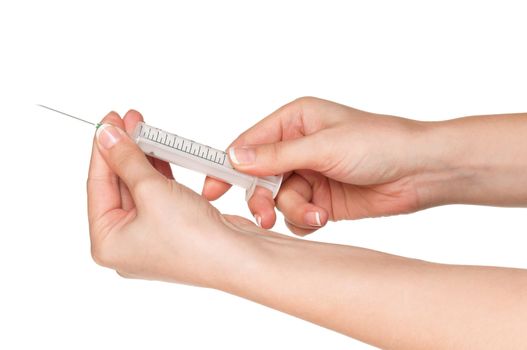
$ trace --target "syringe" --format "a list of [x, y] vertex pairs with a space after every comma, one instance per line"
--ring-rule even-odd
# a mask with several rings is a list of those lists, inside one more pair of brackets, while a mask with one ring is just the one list
[[178, 165], [188, 169], [194, 170], [228, 183], [242, 187], [246, 189], [246, 201], [250, 198], [254, 192], [256, 186], [260, 186], [268, 189], [274, 198], [278, 192], [281, 184], [283, 175], [260, 177], [253, 176], [239, 172], [233, 168], [225, 152], [196, 142], [145, 124], [141, 122], [137, 124], [133, 133], [132, 138], [147, 155]]
[[[234, 169], [229, 160], [226, 152], [213, 148], [148, 125], [142, 122], [137, 124], [131, 137], [144, 153], [148, 155], [188, 169], [200, 172], [211, 177], [246, 189], [246, 200], [249, 200], [253, 194], [256, 186], [260, 186], [271, 191], [273, 198], [277, 195], [282, 181], [283, 175], [259, 177], [242, 173]], [[97, 129], [101, 124], [96, 124], [49, 107], [42, 105], [38, 105], [53, 111], [96, 126]]]

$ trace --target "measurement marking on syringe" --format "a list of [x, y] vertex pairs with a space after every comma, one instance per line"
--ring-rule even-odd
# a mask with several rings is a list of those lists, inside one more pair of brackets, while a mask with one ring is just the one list
[[[141, 128], [139, 133], [151, 141], [180, 151], [205, 160], [221, 165], [225, 165], [226, 155], [223, 151], [216, 150], [211, 153], [210, 154], [211, 148], [206, 146], [206, 151], [201, 152], [203, 146], [189, 140], [181, 140], [177, 135], [170, 135], [166, 133], [164, 138], [158, 129], [154, 137], [152, 133], [152, 129], [148, 129], [148, 133]], [[168, 139], [172, 137], [172, 140]], [[192, 146], [197, 146], [198, 148], [194, 147]]]

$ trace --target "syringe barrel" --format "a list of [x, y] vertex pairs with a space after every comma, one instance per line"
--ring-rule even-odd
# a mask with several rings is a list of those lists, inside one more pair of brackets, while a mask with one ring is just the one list
[[145, 154], [207, 175], [225, 182], [242, 187], [246, 189], [246, 200], [248, 200], [252, 195], [256, 186], [260, 186], [266, 188], [271, 191], [274, 198], [278, 192], [282, 181], [282, 175], [275, 176], [257, 177], [242, 173], [233, 168], [225, 152], [196, 142], [151, 126], [140, 121], [134, 130], [132, 138]]

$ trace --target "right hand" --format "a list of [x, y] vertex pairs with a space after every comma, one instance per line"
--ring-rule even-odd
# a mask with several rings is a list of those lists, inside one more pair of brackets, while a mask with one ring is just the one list
[[[354, 219], [413, 212], [425, 206], [420, 200], [416, 180], [422, 169], [422, 162], [417, 155], [423, 146], [425, 123], [402, 118], [373, 114], [317, 98], [304, 97], [287, 104], [240, 135], [231, 145], [229, 149], [231, 163], [238, 171], [259, 176], [285, 173], [283, 185], [274, 201], [269, 190], [258, 187], [248, 204], [257, 222], [264, 228], [271, 228], [276, 221], [275, 206], [283, 213], [286, 223], [291, 231], [300, 235], [311, 233], [331, 220]], [[218, 180], [206, 178], [202, 194], [209, 200], [215, 200], [225, 193], [231, 186]]]

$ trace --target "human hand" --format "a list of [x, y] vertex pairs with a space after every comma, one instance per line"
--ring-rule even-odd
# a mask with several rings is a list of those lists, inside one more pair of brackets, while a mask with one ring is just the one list
[[241, 258], [241, 254], [250, 250], [252, 233], [258, 230], [253, 223], [240, 217], [222, 215], [203, 197], [176, 182], [167, 163], [154, 159], [148, 159], [123, 130], [131, 134], [136, 124], [143, 119], [138, 112], [128, 111], [123, 120], [114, 112], [105, 117], [94, 141], [88, 180], [88, 211], [93, 259], [101, 265], [115, 269], [121, 276], [169, 281], [211, 287], [218, 286], [219, 280], [246, 260]]
[[[418, 156], [423, 138], [424, 123], [396, 117], [372, 114], [328, 101], [310, 97], [298, 99], [282, 107], [240, 135], [230, 146], [229, 155], [233, 166], [242, 172], [262, 176], [286, 173], [282, 187], [274, 201], [269, 190], [258, 188], [248, 204], [256, 220], [265, 228], [272, 227], [276, 219], [275, 206], [284, 214], [287, 225], [293, 233], [302, 235], [312, 232], [332, 220], [352, 219], [412, 212], [426, 205], [420, 201], [416, 178], [422, 171], [422, 160]], [[209, 200], [217, 199], [230, 187], [226, 183], [207, 177], [202, 194]]]

